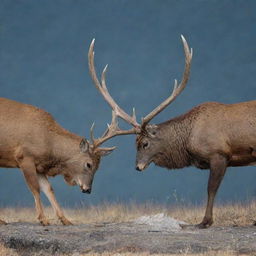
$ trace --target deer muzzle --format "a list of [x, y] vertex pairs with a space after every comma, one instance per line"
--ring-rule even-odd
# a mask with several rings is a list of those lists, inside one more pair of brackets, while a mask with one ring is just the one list
[[138, 163], [136, 166], [136, 170], [138, 171], [142, 171], [146, 168], [147, 164], [142, 163]]
[[82, 193], [85, 193], [90, 194], [91, 192], [91, 188], [85, 187], [87, 186], [80, 186]]
[[90, 194], [91, 193], [91, 189], [82, 189], [82, 193], [85, 193]]
[[92, 188], [91, 186], [85, 185], [80, 185], [80, 190], [81, 188], [82, 193], [91, 194]]

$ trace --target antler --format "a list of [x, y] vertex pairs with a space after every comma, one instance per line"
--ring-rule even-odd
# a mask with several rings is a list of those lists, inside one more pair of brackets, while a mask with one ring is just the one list
[[[95, 85], [98, 90], [104, 98], [108, 103], [112, 109], [112, 120], [110, 124], [107, 129], [101, 137], [96, 140], [93, 135], [94, 124], [92, 125], [91, 130], [91, 140], [95, 149], [97, 147], [107, 140], [115, 136], [120, 135], [135, 134], [140, 132], [140, 124], [138, 124], [136, 120], [135, 110], [134, 108], [132, 116], [128, 115], [125, 111], [121, 109], [111, 96], [108, 91], [106, 84], [105, 76], [107, 69], [107, 64], [105, 67], [101, 75], [101, 84], [97, 76], [94, 64], [94, 45], [95, 39], [93, 39], [90, 46], [88, 54], [88, 61], [90, 74]], [[133, 128], [129, 130], [121, 130], [118, 126], [117, 117], [119, 117], [133, 126]]]
[[177, 81], [175, 78], [174, 87], [171, 95], [157, 107], [145, 117], [143, 118], [142, 119], [142, 126], [141, 124], [142, 130], [149, 123], [152, 118], [153, 118], [163, 110], [172, 102], [175, 100], [178, 95], [182, 92], [185, 87], [189, 77], [190, 72], [190, 68], [192, 57], [192, 52], [193, 54], [192, 47], [190, 51], [187, 43], [183, 35], [181, 35], [181, 38], [183, 43], [185, 55], [185, 66], [182, 80], [180, 84], [178, 85]]
[[[107, 69], [107, 64], [104, 69], [101, 76], [101, 82], [98, 80], [94, 65], [94, 45], [95, 39], [92, 40], [89, 50], [88, 55], [89, 70], [93, 81], [96, 87], [111, 107], [112, 109], [112, 120], [110, 124], [107, 129], [101, 137], [97, 139], [94, 138], [93, 132], [94, 124], [92, 125], [91, 130], [91, 140], [95, 149], [97, 147], [107, 140], [115, 136], [119, 135], [134, 134], [138, 134], [142, 132], [150, 121], [153, 118], [168, 106], [172, 102], [175, 100], [178, 95], [182, 92], [185, 87], [189, 77], [190, 72], [190, 68], [192, 57], [192, 47], [190, 51], [188, 45], [182, 34], [181, 37], [183, 43], [185, 55], [185, 66], [182, 80], [179, 86], [176, 79], [175, 80], [174, 87], [171, 95], [163, 102], [145, 117], [141, 119], [143, 120], [141, 126], [136, 120], [135, 110], [133, 108], [133, 112], [132, 116], [128, 115], [123, 109], [121, 109], [111, 96], [108, 91], [106, 84], [105, 76]], [[117, 117], [121, 118], [125, 121], [133, 126], [133, 128], [129, 130], [121, 130], [118, 126]]]

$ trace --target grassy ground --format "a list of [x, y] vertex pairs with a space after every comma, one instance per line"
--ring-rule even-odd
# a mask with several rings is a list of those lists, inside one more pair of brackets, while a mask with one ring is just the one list
[[[148, 204], [103, 204], [99, 206], [90, 206], [86, 208], [70, 209], [65, 209], [66, 217], [70, 219], [75, 224], [105, 222], [124, 222], [133, 220], [143, 215], [151, 215], [159, 213], [166, 213], [167, 215], [176, 219], [184, 221], [190, 224], [196, 224], [200, 222], [204, 216], [205, 206], [180, 206], [170, 207], [152, 204], [148, 203]], [[214, 225], [219, 226], [238, 226], [251, 225], [256, 218], [256, 201], [245, 204], [216, 205], [214, 208]], [[2, 208], [0, 211], [0, 218], [8, 222], [31, 222], [36, 223], [35, 211], [34, 208]], [[46, 214], [52, 224], [59, 224], [53, 213], [51, 208], [46, 208]]]
[[[133, 220], [143, 215], [151, 215], [159, 213], [166, 213], [167, 215], [176, 219], [184, 221], [191, 224], [196, 224], [200, 222], [204, 214], [205, 207], [185, 206], [180, 206], [170, 207], [155, 205], [149, 203], [140, 205], [134, 204], [125, 205], [123, 204], [105, 204], [98, 206], [90, 206], [86, 208], [72, 209], [66, 209], [65, 212], [66, 216], [75, 224], [105, 222], [124, 222]], [[251, 225], [256, 218], [256, 202], [251, 202], [247, 204], [216, 205], [214, 209], [214, 226], [238, 226]], [[26, 222], [37, 223], [35, 216], [35, 210], [32, 208], [2, 208], [0, 211], [0, 217], [7, 222]], [[144, 253], [108, 253], [106, 252], [102, 254], [97, 254], [91, 253], [83, 255], [94, 256], [102, 255], [103, 256], [137, 256], [135, 255], [146, 256], [150, 254]], [[193, 254], [193, 256], [225, 256], [242, 255], [229, 251], [225, 252], [208, 252], [204, 254]], [[0, 244], [0, 256], [16, 256], [21, 254]], [[45, 209], [51, 223], [61, 225], [56, 219], [50, 207]], [[192, 256], [192, 255], [184, 252], [182, 255]], [[41, 253], [33, 255], [35, 256], [44, 255]], [[82, 256], [82, 255], [76, 254], [72, 256]], [[57, 255], [60, 256], [66, 256], [64, 255]]]
[[[54, 256], [169, 256], [179, 256], [183, 255], [188, 256], [239, 256], [247, 256], [243, 254], [239, 254], [231, 251], [222, 251], [216, 252], [212, 251], [210, 252], [199, 254], [190, 254], [185, 252], [181, 254], [150, 254], [145, 252], [145, 253], [124, 253], [112, 252], [110, 253], [106, 252], [101, 254], [95, 253], [81, 254], [77, 254], [75, 253], [70, 255], [64, 254], [59, 254]], [[3, 256], [16, 256], [25, 255], [12, 249], [7, 248], [2, 245], [0, 245], [0, 255]], [[48, 256], [48, 253], [47, 255], [42, 252], [41, 252], [30, 255], [31, 256], [40, 256], [45, 255], [43, 256]]]

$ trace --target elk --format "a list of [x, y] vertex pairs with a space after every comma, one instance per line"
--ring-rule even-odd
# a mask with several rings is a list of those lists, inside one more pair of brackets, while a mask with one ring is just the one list
[[[135, 112], [131, 117], [125, 113], [112, 98], [108, 92], [105, 79], [106, 67], [103, 71], [101, 85], [96, 80], [95, 83], [97, 88], [111, 107], [117, 114], [117, 116], [129, 123], [133, 128], [126, 130], [127, 134], [136, 134], [136, 145], [137, 149], [136, 164], [136, 169], [141, 172], [148, 167], [150, 163], [169, 169], [177, 169], [190, 166], [194, 166], [200, 169], [210, 169], [208, 184], [208, 197], [206, 209], [204, 217], [201, 223], [195, 226], [199, 228], [206, 228], [212, 225], [213, 221], [213, 206], [215, 197], [218, 189], [225, 174], [227, 167], [232, 166], [247, 166], [256, 164], [256, 101], [252, 101], [233, 104], [225, 104], [214, 102], [207, 102], [199, 105], [184, 114], [159, 124], [148, 124], [152, 119], [169, 105], [182, 92], [186, 85], [189, 78], [192, 55], [192, 49], [190, 50], [184, 37], [181, 36], [184, 48], [185, 56], [185, 66], [182, 79], [180, 83], [175, 80], [173, 91], [170, 96], [144, 118], [143, 117], [140, 125], [136, 120]], [[93, 63], [93, 48], [94, 42], [92, 42], [89, 54], [89, 65]], [[95, 73], [92, 77], [95, 79]]]
[[[21, 103], [5, 98], [0, 98], [0, 167], [11, 168], [19, 168], [23, 173], [28, 186], [33, 194], [38, 219], [42, 225], [49, 225], [49, 222], [45, 216], [40, 198], [40, 190], [43, 191], [49, 200], [57, 216], [64, 226], [72, 224], [64, 215], [56, 199], [52, 188], [47, 178], [56, 175], [63, 175], [66, 182], [70, 185], [78, 185], [83, 193], [91, 193], [91, 189], [94, 175], [99, 166], [101, 157], [111, 153], [116, 147], [103, 148], [98, 147], [104, 142], [117, 134], [115, 118], [113, 114], [112, 122], [100, 138], [95, 139], [93, 135], [93, 125], [91, 131], [91, 143], [86, 139], [70, 132], [60, 126], [48, 112], [31, 105]], [[6, 224], [4, 220], [0, 220], [0, 224]]]

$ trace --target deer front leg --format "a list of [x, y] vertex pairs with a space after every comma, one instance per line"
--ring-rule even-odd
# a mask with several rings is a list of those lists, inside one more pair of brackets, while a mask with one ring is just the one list
[[55, 197], [53, 189], [46, 176], [41, 174], [37, 174], [39, 183], [41, 189], [45, 194], [50, 202], [53, 208], [55, 213], [62, 223], [64, 225], [72, 225], [72, 224], [64, 215]]
[[213, 207], [215, 196], [222, 180], [225, 174], [225, 173], [227, 166], [227, 158], [224, 156], [219, 154], [215, 154], [210, 160], [210, 171], [208, 183], [208, 198], [206, 210], [205, 215], [201, 223], [197, 225], [197, 227], [202, 228], [206, 228], [212, 225], [213, 221]]
[[0, 219], [0, 225], [5, 225], [8, 224], [4, 221]]
[[34, 162], [32, 158], [25, 157], [19, 162], [19, 166], [23, 172], [26, 181], [34, 197], [37, 216], [38, 219], [42, 225], [49, 225], [49, 221], [47, 219], [44, 214], [43, 208], [40, 197], [40, 188], [36, 171], [36, 168]]

